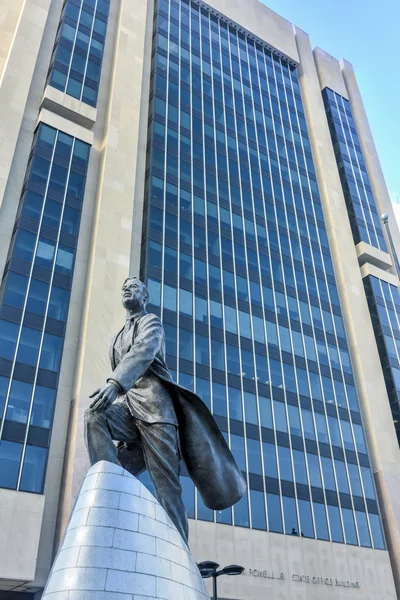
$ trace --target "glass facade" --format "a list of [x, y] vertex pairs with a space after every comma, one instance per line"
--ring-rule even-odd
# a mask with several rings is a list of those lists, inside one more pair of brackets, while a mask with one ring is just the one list
[[92, 106], [96, 107], [108, 18], [110, 5], [108, 0], [67, 0], [64, 4], [56, 38], [48, 75], [48, 84]]
[[63, 346], [88, 160], [90, 145], [41, 123], [35, 134], [0, 292], [0, 487], [41, 493], [43, 487]]
[[392, 412], [397, 436], [400, 444], [400, 295], [397, 287], [373, 276], [367, 276], [363, 280], [375, 335]]
[[168, 362], [174, 377], [185, 386], [195, 390], [210, 407], [248, 483], [248, 494], [232, 508], [215, 513], [204, 506], [190, 479], [182, 473], [184, 499], [191, 518], [383, 549], [384, 545], [377, 501], [366, 445], [310, 147], [296, 69], [224, 19], [189, 1], [157, 0], [155, 9], [141, 266], [141, 275], [148, 283], [152, 311], [162, 316], [167, 338]]
[[329, 88], [325, 88], [322, 93], [332, 140], [346, 202], [355, 245], [362, 241], [383, 251], [387, 251], [380, 220], [375, 203], [357, 133], [353, 119], [349, 101]]

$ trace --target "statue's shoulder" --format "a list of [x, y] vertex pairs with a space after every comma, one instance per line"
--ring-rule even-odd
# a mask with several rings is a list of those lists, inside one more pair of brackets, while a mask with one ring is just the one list
[[160, 320], [159, 316], [154, 313], [146, 313], [148, 312], [144, 313], [139, 317], [138, 321], [141, 325], [158, 324], [162, 325], [161, 318]]

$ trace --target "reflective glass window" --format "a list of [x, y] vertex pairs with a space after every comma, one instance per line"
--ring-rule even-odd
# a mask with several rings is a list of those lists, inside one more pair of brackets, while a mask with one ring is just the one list
[[4, 440], [0, 440], [0, 461], [2, 468], [0, 471], [0, 487], [12, 489], [16, 488], [21, 455], [22, 451], [22, 444]]

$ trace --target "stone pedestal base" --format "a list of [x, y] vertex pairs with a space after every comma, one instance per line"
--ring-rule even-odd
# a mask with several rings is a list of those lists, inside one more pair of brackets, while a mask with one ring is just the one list
[[153, 599], [176, 600], [210, 600], [191, 553], [170, 519], [159, 503], [138, 480], [121, 467], [108, 462], [102, 461], [91, 467], [83, 483], [61, 546], [55, 560], [41, 600], [148, 600]]

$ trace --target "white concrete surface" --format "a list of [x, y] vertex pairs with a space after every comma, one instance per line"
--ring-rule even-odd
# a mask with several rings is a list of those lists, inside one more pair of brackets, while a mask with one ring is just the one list
[[34, 580], [44, 505], [44, 496], [36, 494], [4, 489], [0, 489], [0, 515], [1, 519], [0, 534], [0, 590], [13, 589], [22, 583]]
[[80, 491], [62, 543], [53, 565], [43, 596], [43, 600], [137, 600], [141, 597], [168, 600], [208, 600], [208, 595], [197, 567], [187, 546], [169, 517], [159, 503], [138, 480], [121, 467], [105, 461], [101, 461], [89, 469]]

